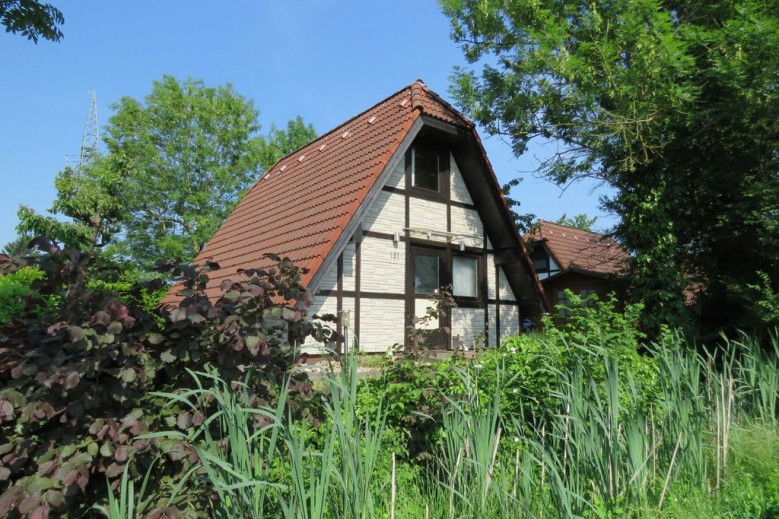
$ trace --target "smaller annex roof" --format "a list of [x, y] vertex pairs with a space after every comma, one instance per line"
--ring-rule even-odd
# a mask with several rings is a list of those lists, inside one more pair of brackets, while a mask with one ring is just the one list
[[601, 234], [561, 225], [543, 220], [539, 220], [533, 231], [525, 236], [526, 241], [540, 242], [544, 243], [559, 265], [563, 272], [577, 272], [595, 275], [619, 275], [624, 273], [628, 256], [624, 249], [614, 240]]
[[[217, 262], [221, 269], [209, 273], [210, 280], [205, 293], [210, 297], [218, 297], [221, 293], [219, 286], [224, 279], [234, 278], [239, 268], [266, 268], [272, 264], [263, 255], [270, 253], [291, 259], [296, 265], [305, 269], [301, 284], [308, 286], [324, 261], [412, 127], [422, 115], [470, 131], [474, 124], [427, 87], [422, 81], [417, 80], [305, 146], [282, 158], [259, 178], [195, 260], [199, 264], [209, 261]], [[177, 301], [177, 291], [174, 287], [163, 300], [163, 305]]]

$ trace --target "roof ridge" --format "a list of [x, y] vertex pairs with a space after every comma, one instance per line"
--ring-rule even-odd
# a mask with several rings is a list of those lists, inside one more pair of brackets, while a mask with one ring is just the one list
[[424, 94], [424, 90], [426, 87], [424, 83], [421, 79], [417, 79], [415, 82], [410, 85], [411, 93], [411, 97], [412, 109], [417, 109], [424, 113], [423, 101], [422, 97]]
[[475, 123], [472, 121], [461, 112], [422, 82], [421, 80], [417, 80], [414, 84], [420, 83], [423, 90], [432, 98], [436, 101], [440, 103], [446, 108], [454, 113], [457, 117], [461, 118], [466, 125], [470, 128], [475, 128]]
[[[602, 238], [606, 238], [613, 239], [608, 233], [602, 233], [590, 230], [581, 229], [579, 228], [557, 223], [558, 222], [547, 221], [549, 220], [538, 219], [539, 228], [541, 224], [547, 224], [556, 226], [573, 231], [596, 235]], [[543, 234], [541, 230], [539, 229], [540, 234]]]

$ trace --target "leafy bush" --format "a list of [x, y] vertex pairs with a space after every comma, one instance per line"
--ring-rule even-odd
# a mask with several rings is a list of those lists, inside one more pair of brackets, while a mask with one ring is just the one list
[[[570, 294], [569, 316], [563, 320], [546, 319], [544, 331], [507, 337], [500, 348], [485, 350], [472, 362], [457, 354], [444, 362], [424, 363], [403, 360], [388, 364], [380, 378], [363, 381], [359, 402], [361, 411], [374, 411], [381, 395], [387, 400], [389, 425], [407, 431], [410, 453], [429, 457], [431, 444], [439, 440], [443, 408], [448, 399], [469, 398], [475, 390], [482, 399], [489, 400], [497, 389], [501, 391], [501, 412], [508, 418], [514, 418], [530, 425], [542, 423], [556, 413], [563, 381], [560, 374], [571, 373], [576, 367], [586, 372], [594, 384], [602, 384], [606, 378], [604, 359], [609, 358], [619, 363], [620, 368], [630, 373], [641, 399], [631, 404], [647, 407], [654, 398], [658, 381], [658, 368], [653, 358], [639, 353], [644, 336], [638, 328], [641, 305], [630, 305], [619, 311], [617, 302], [613, 297], [600, 302]], [[475, 385], [467, 386], [457, 373], [463, 367], [474, 374]], [[496, 373], [503, 373], [503, 380], [496, 380]], [[623, 390], [622, 399], [626, 404], [628, 396]]]
[[36, 293], [32, 286], [35, 281], [41, 280], [44, 276], [43, 272], [38, 269], [33, 267], [19, 269], [12, 273], [0, 277], [0, 325], [9, 323], [13, 317], [21, 314], [29, 297]]
[[[138, 482], [157, 459], [163, 456], [152, 475], [151, 491], [138, 509], [155, 517], [174, 513], [173, 507], [185, 501], [195, 508], [208, 496], [195, 493], [168, 503], [168, 487], [181, 478], [197, 459], [197, 452], [185, 441], [165, 439], [138, 439], [142, 433], [173, 427], [185, 432], [202, 424], [204, 416], [178, 405], [169, 405], [152, 391], [185, 388], [191, 381], [185, 370], [211, 365], [224, 381], [241, 380], [249, 366], [260, 374], [249, 389], [253, 406], [274, 401], [277, 382], [286, 375], [295, 354], [289, 343], [311, 334], [323, 342], [331, 339], [332, 333], [305, 320], [308, 301], [298, 270], [289, 260], [272, 257], [277, 266], [264, 270], [245, 270], [234, 280], [222, 282], [222, 295], [215, 301], [204, 295], [209, 271], [219, 267], [213, 263], [198, 269], [191, 266], [164, 265], [164, 269], [180, 280], [182, 300], [165, 312], [165, 326], [160, 330], [156, 316], [132, 299], [126, 304], [104, 285], [89, 284], [95, 279], [116, 280], [106, 274], [113, 271], [88, 254], [73, 250], [63, 251], [49, 244], [44, 255], [0, 264], [2, 278], [33, 264], [44, 274], [31, 297], [59, 298], [61, 302], [54, 315], [42, 315], [25, 304], [13, 321], [0, 326], [0, 512], [1, 517], [12, 513], [37, 517], [51, 513], [80, 515], [106, 496], [105, 478], [116, 488], [126, 469], [132, 481]], [[290, 378], [290, 410], [296, 417], [306, 412], [310, 384], [303, 374]], [[286, 329], [285, 335], [273, 333], [280, 326]], [[148, 290], [148, 286], [136, 286], [130, 290]]]

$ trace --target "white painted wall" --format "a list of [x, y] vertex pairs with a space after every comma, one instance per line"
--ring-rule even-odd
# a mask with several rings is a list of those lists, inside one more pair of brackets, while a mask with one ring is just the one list
[[363, 229], [376, 232], [380, 232], [390, 234], [399, 233], [402, 237], [405, 220], [405, 196], [401, 194], [382, 191], [377, 198], [373, 205], [368, 210], [366, 216], [363, 221]]
[[510, 286], [503, 270], [504, 269], [499, 269], [498, 275], [499, 277], [499, 292], [501, 301], [516, 301], [516, 298]]
[[451, 209], [451, 228], [453, 233], [468, 235], [469, 237], [455, 238], [454, 244], [458, 244], [462, 240], [466, 246], [482, 248], [484, 244], [484, 232], [482, 222], [476, 210], [453, 206]]
[[460, 340], [469, 350], [473, 349], [474, 338], [484, 331], [484, 309], [474, 309], [454, 308], [452, 311], [452, 329], [453, 347], [458, 348]]
[[390, 240], [365, 236], [361, 244], [361, 292], [383, 292], [397, 294], [405, 294], [405, 244], [401, 242], [395, 243]]
[[501, 339], [509, 335], [515, 335], [519, 333], [519, 310], [517, 306], [500, 305], [500, 317], [501, 329], [500, 331]]
[[403, 344], [405, 332], [404, 300], [393, 300], [361, 298], [361, 309], [360, 340], [359, 347], [361, 351], [370, 352], [384, 352], [395, 343]]
[[[429, 229], [427, 230], [447, 232], [447, 207], [445, 203], [415, 198], [411, 198], [410, 203], [410, 228], [415, 229]], [[412, 233], [412, 238], [420, 238], [443, 243], [447, 243], [448, 240], [446, 236], [432, 234], [428, 237], [423, 233]]]
[[450, 181], [451, 199], [454, 201], [469, 204], [473, 204], [470, 194], [462, 177], [458, 166], [453, 156], [450, 155]]

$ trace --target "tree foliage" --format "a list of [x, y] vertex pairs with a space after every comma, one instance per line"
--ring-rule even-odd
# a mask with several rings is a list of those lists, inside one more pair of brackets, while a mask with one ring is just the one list
[[51, 41], [58, 42], [64, 36], [59, 28], [65, 22], [64, 17], [60, 10], [48, 3], [42, 3], [37, 0], [0, 0], [0, 22], [5, 28], [6, 32], [18, 33], [37, 44], [40, 37]]
[[569, 218], [565, 212], [556, 222], [558, 224], [586, 231], [592, 231], [592, 227], [595, 223], [597, 219], [597, 216], [590, 218], [584, 213], [575, 215], [575, 216]]
[[280, 129], [273, 124], [271, 126], [267, 136], [263, 137], [263, 143], [261, 157], [261, 164], [263, 168], [268, 169], [280, 159], [316, 139], [317, 135], [313, 125], [305, 123], [300, 115], [295, 118], [288, 121], [286, 130]]
[[196, 255], [216, 230], [260, 169], [261, 138], [256, 134], [260, 129], [257, 112], [252, 103], [236, 93], [231, 86], [206, 87], [202, 81], [188, 80], [181, 82], [170, 75], [154, 82], [151, 92], [142, 102], [126, 96], [113, 106], [115, 112], [104, 131], [110, 169], [122, 177], [122, 195], [127, 213], [123, 226], [123, 237], [120, 252], [130, 258], [149, 263], [155, 259], [178, 257], [190, 259]]
[[529, 213], [519, 213], [518, 210], [521, 204], [519, 201], [511, 196], [511, 189], [519, 185], [523, 179], [517, 178], [509, 181], [502, 186], [502, 190], [506, 204], [514, 221], [515, 228], [520, 233], [527, 232], [531, 227], [535, 218], [535, 214]]
[[632, 253], [635, 297], [645, 302], [645, 325], [654, 330], [662, 323], [677, 323], [684, 313], [682, 291], [691, 282], [704, 286], [700, 315], [702, 324], [733, 326], [746, 324], [749, 303], [732, 288], [758, 282], [758, 270], [768, 274], [775, 291], [779, 278], [779, 232], [779, 106], [776, 101], [779, 66], [779, 11], [775, 1], [764, 0], [667, 2], [662, 0], [624, 0], [600, 2], [510, 0], [441, 0], [444, 11], [451, 19], [453, 36], [471, 63], [481, 62], [481, 74], [461, 68], [455, 71], [453, 93], [464, 110], [493, 133], [508, 136], [516, 154], [524, 153], [531, 138], [562, 140], [561, 151], [541, 166], [545, 176], [560, 183], [583, 177], [595, 177], [615, 187], [618, 193], [605, 204], [622, 218], [616, 235]]
[[28, 255], [34, 252], [34, 249], [30, 245], [32, 238], [31, 236], [24, 234], [20, 234], [13, 240], [6, 243], [0, 251], [0, 253], [7, 255], [11, 258]]
[[126, 205], [127, 200], [124, 196], [122, 178], [116, 170], [110, 167], [108, 159], [100, 158], [80, 168], [67, 167], [56, 175], [55, 184], [57, 196], [50, 210], [51, 213], [65, 216], [69, 220], [63, 221], [51, 216], [39, 214], [27, 206], [21, 206], [18, 211], [19, 223], [17, 230], [25, 235], [38, 236], [47, 236], [68, 248], [72, 247], [88, 251], [91, 255], [97, 249], [106, 246], [120, 230], [120, 224], [125, 217]]
[[104, 130], [106, 153], [80, 169], [67, 168], [56, 177], [57, 197], [50, 212], [69, 218], [64, 222], [54, 216], [41, 215], [24, 206], [19, 209], [19, 231], [38, 236], [48, 236], [64, 246], [90, 251], [109, 245], [110, 254], [149, 270], [158, 260], [179, 257], [186, 261], [194, 258], [212, 236], [252, 182], [279, 158], [306, 144], [316, 136], [314, 129], [299, 117], [289, 122], [286, 131], [272, 126], [268, 136], [259, 135], [258, 113], [251, 102], [234, 91], [232, 85], [209, 87], [197, 80], [180, 81], [169, 75], [153, 83], [152, 92], [141, 101], [126, 96], [113, 106], [115, 113]]

